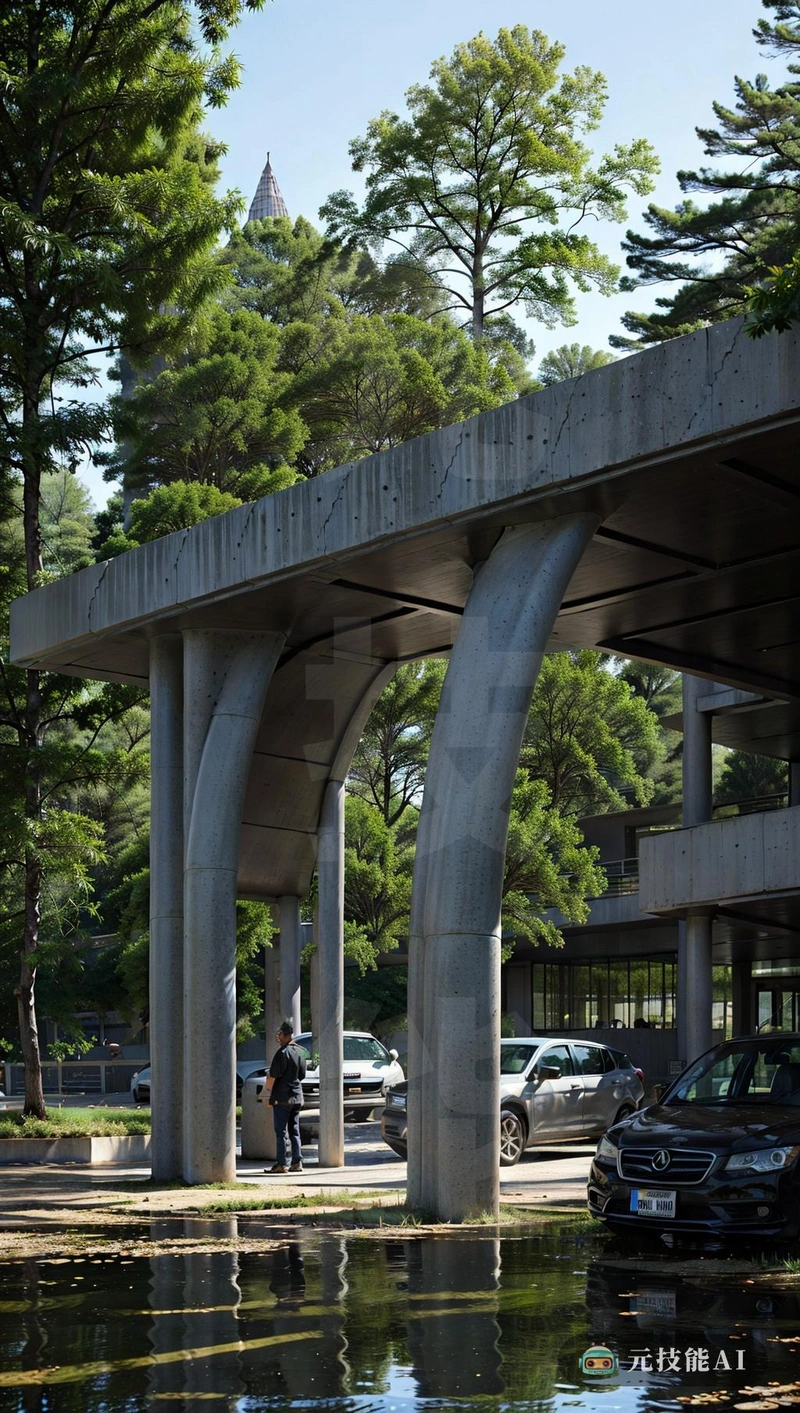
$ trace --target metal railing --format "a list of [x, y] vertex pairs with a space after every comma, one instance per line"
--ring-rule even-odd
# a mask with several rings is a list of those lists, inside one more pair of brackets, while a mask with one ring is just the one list
[[[118, 1095], [129, 1094], [131, 1076], [149, 1062], [145, 1060], [138, 1063], [129, 1060], [89, 1061], [46, 1062], [41, 1066], [44, 1093], [57, 1094]], [[24, 1094], [24, 1065], [5, 1062], [2, 1067], [3, 1083], [2, 1087], [6, 1096], [10, 1098]]]
[[602, 861], [599, 865], [606, 877], [607, 885], [601, 896], [618, 896], [637, 893], [639, 889], [639, 861], [637, 857], [618, 860]]

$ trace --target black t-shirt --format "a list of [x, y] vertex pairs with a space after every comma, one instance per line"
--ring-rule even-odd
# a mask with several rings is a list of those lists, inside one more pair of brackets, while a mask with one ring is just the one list
[[289, 1106], [300, 1106], [303, 1102], [303, 1095], [300, 1081], [306, 1076], [306, 1061], [300, 1048], [294, 1042], [277, 1049], [270, 1066], [269, 1075], [275, 1079], [271, 1094], [271, 1103]]

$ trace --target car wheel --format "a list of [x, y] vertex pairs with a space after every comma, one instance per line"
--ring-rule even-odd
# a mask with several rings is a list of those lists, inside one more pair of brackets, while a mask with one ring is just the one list
[[500, 1166], [511, 1166], [516, 1164], [520, 1159], [524, 1150], [527, 1136], [526, 1128], [523, 1119], [515, 1112], [504, 1108], [501, 1112], [500, 1137]]
[[357, 1123], [366, 1123], [371, 1119], [372, 1111], [370, 1110], [360, 1110], [358, 1111], [353, 1111], [351, 1115], [351, 1121]]
[[407, 1161], [407, 1148], [401, 1144], [386, 1139], [385, 1141], [395, 1154], [404, 1161]]
[[635, 1111], [634, 1106], [630, 1104], [623, 1104], [623, 1105], [618, 1112], [614, 1121], [615, 1124], [620, 1122], [630, 1117]]

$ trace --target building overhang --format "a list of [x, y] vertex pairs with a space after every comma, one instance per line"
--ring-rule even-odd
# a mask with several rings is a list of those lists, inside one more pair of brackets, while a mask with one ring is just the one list
[[249, 897], [305, 890], [312, 871], [321, 792], [333, 769], [346, 769], [352, 725], [394, 664], [449, 651], [471, 586], [473, 567], [488, 556], [505, 526], [591, 509], [602, 522], [564, 597], [549, 646], [598, 648], [683, 669], [744, 689], [800, 704], [800, 637], [795, 624], [800, 591], [800, 336], [793, 333], [752, 341], [736, 320], [665, 344], [248, 505], [37, 590], [12, 607], [12, 656], [17, 665], [147, 685], [150, 637], [189, 628], [281, 631], [287, 647], [268, 694], [246, 804], [240, 889]]

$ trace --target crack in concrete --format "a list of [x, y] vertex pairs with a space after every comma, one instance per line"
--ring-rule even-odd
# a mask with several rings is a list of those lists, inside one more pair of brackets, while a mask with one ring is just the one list
[[250, 522], [256, 509], [258, 502], [252, 502], [248, 508], [248, 512], [237, 542], [237, 551], [241, 546], [243, 541], [249, 527]]
[[462, 430], [459, 434], [455, 449], [446, 467], [441, 481], [438, 496], [441, 497], [450, 472], [462, 447], [464, 435]]
[[721, 375], [723, 369], [728, 359], [734, 351], [738, 343], [739, 338], [743, 331], [743, 326], [740, 324], [735, 331], [730, 346], [724, 354], [720, 363], [713, 376], [712, 382]]
[[340, 487], [334, 499], [329, 512], [323, 524], [321, 532], [323, 550], [326, 548], [325, 543], [325, 534], [329, 523], [346, 489], [353, 471], [355, 468], [352, 464], [348, 469], [342, 480]]
[[[173, 574], [177, 580], [178, 565], [188, 538], [189, 532], [188, 530], [183, 530], [183, 538], [173, 565]], [[177, 582], [176, 584], [176, 592], [177, 590]]]
[[566, 409], [554, 443], [550, 453], [551, 457], [551, 464], [556, 453], [563, 433], [569, 418], [573, 401], [581, 381], [580, 377], [576, 382], [569, 396]]
[[[709, 375], [705, 385], [708, 394], [713, 396], [713, 391], [716, 380], [721, 374], [726, 362], [736, 348], [742, 329], [741, 324], [735, 331], [730, 345], [723, 355], [718, 368], [713, 371], [709, 370]], [[684, 431], [684, 438], [688, 437], [697, 418], [706, 405], [706, 398], [696, 407]], [[708, 348], [711, 336], [710, 328], [706, 333], [706, 343]]]
[[111, 564], [111, 560], [107, 560], [104, 564], [103, 571], [97, 582], [88, 606], [87, 616], [90, 632], [92, 627], [91, 618], [92, 620], [92, 611], [95, 599], [105, 578]]

